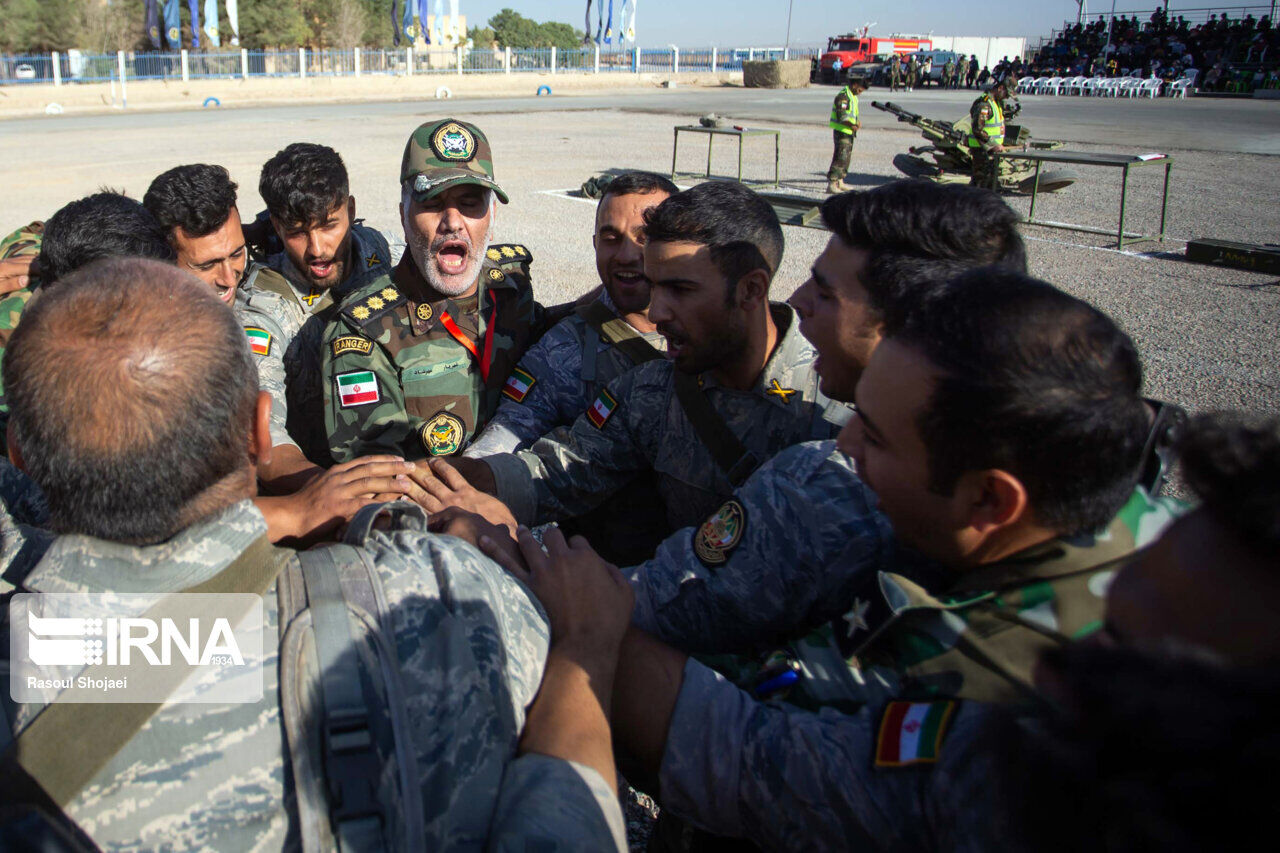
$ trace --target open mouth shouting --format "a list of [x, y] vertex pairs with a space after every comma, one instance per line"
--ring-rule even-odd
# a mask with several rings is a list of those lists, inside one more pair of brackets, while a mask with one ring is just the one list
[[469, 242], [463, 239], [452, 237], [441, 241], [433, 249], [435, 263], [440, 273], [446, 276], [455, 276], [465, 273], [470, 262], [471, 246]]
[[234, 301], [236, 288], [215, 284], [214, 286], [216, 295], [224, 304], [231, 305]]

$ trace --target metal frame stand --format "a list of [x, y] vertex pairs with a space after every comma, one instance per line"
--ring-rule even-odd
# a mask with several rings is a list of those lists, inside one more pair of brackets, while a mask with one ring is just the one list
[[673, 130], [674, 135], [671, 177], [675, 181], [677, 173], [678, 144], [681, 131], [707, 134], [708, 138], [707, 164], [705, 177], [711, 176], [713, 142], [716, 135], [725, 135], [736, 136], [738, 141], [738, 165], [737, 180], [742, 183], [743, 138], [749, 136], [773, 136], [775, 143], [775, 178], [773, 184], [775, 188], [780, 187], [780, 131], [773, 129], [746, 129], [742, 130], [717, 128], [709, 128], [698, 126], [675, 126]]

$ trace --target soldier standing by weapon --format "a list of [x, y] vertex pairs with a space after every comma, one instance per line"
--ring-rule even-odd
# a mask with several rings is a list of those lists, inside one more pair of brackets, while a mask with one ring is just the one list
[[1005, 120], [1002, 103], [1008, 96], [1007, 84], [1003, 81], [998, 81], [974, 101], [970, 111], [971, 129], [967, 142], [973, 161], [971, 184], [992, 189], [997, 189], [997, 179], [998, 160], [993, 155], [1004, 150]]
[[890, 61], [889, 66], [889, 71], [891, 91], [898, 91], [902, 86], [902, 75], [903, 71], [901, 61], [899, 56], [895, 55]]
[[917, 81], [919, 68], [919, 64], [915, 55], [911, 55], [908, 60], [906, 68], [906, 91], [913, 91]]
[[851, 80], [839, 93], [834, 100], [829, 123], [833, 133], [833, 156], [827, 175], [827, 193], [834, 194], [852, 189], [843, 182], [849, 168], [853, 142], [860, 127], [858, 101], [858, 95], [865, 91], [865, 81], [861, 78]]

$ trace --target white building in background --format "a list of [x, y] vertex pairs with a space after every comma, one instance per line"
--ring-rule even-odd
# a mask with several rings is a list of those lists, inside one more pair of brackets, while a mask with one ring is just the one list
[[1026, 39], [1022, 37], [940, 36], [932, 34], [933, 49], [951, 51], [969, 56], [976, 55], [979, 63], [979, 68], [985, 67], [992, 68], [1006, 56], [1011, 61], [1023, 55], [1026, 48]]

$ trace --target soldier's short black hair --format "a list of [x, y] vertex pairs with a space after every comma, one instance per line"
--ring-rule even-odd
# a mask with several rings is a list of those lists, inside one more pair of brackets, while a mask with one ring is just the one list
[[637, 194], [647, 194], [661, 192], [672, 196], [680, 191], [677, 185], [665, 176], [647, 171], [634, 170], [621, 173], [605, 184], [600, 200], [601, 205], [607, 197]]
[[711, 257], [725, 278], [732, 298], [739, 280], [753, 270], [764, 269], [772, 281], [783, 258], [784, 244], [782, 229], [772, 208], [761, 196], [736, 181], [717, 181], [700, 184], [671, 196], [645, 213], [645, 233], [650, 242], [689, 242], [708, 246]]
[[79, 269], [28, 306], [4, 356], [3, 377], [12, 413], [9, 427], [26, 470], [48, 497], [51, 529], [125, 543], [149, 544], [170, 538], [200, 517], [201, 497], [231, 475], [245, 469], [245, 489], [249, 487], [247, 443], [258, 392], [257, 373], [239, 323], [208, 286], [172, 265], [134, 258], [108, 258]]
[[991, 190], [955, 184], [938, 184], [925, 180], [900, 179], [866, 191], [845, 193], [828, 198], [821, 206], [822, 219], [831, 232], [847, 245], [869, 252], [867, 271], [862, 280], [872, 306], [890, 331], [900, 326], [911, 309], [960, 272], [980, 266], [996, 265], [1018, 272], [1026, 272], [1026, 249], [1017, 227], [1019, 216]]
[[291, 144], [272, 157], [262, 168], [259, 185], [259, 191], [272, 217], [284, 224], [310, 224], [322, 222], [334, 208], [346, 202], [350, 194], [348, 173], [340, 155], [333, 149], [323, 145], [299, 142]]
[[1143, 370], [1132, 340], [1100, 311], [1044, 282], [995, 266], [964, 272], [911, 311], [904, 326], [888, 338], [923, 354], [939, 375], [917, 424], [928, 456], [930, 488], [939, 494], [951, 494], [960, 476], [968, 471], [1000, 468], [1021, 480], [1036, 520], [1063, 536], [1095, 531], [1109, 523], [1132, 494], [1149, 425], [1149, 413], [1140, 394]]
[[237, 185], [231, 181], [228, 171], [223, 166], [206, 164], [190, 164], [175, 167], [162, 173], [153, 180], [143, 198], [143, 205], [169, 234], [179, 227], [192, 237], [203, 237], [213, 233], [225, 225], [237, 203]]
[[1185, 478], [1206, 509], [1215, 519], [1261, 556], [1273, 560], [1280, 551], [1280, 418], [1237, 412], [1221, 412], [1198, 415], [1188, 423], [1178, 444]]
[[92, 261], [107, 257], [141, 257], [173, 262], [176, 257], [165, 232], [152, 214], [140, 203], [117, 192], [105, 191], [68, 203], [46, 221], [38, 260], [42, 289]]

